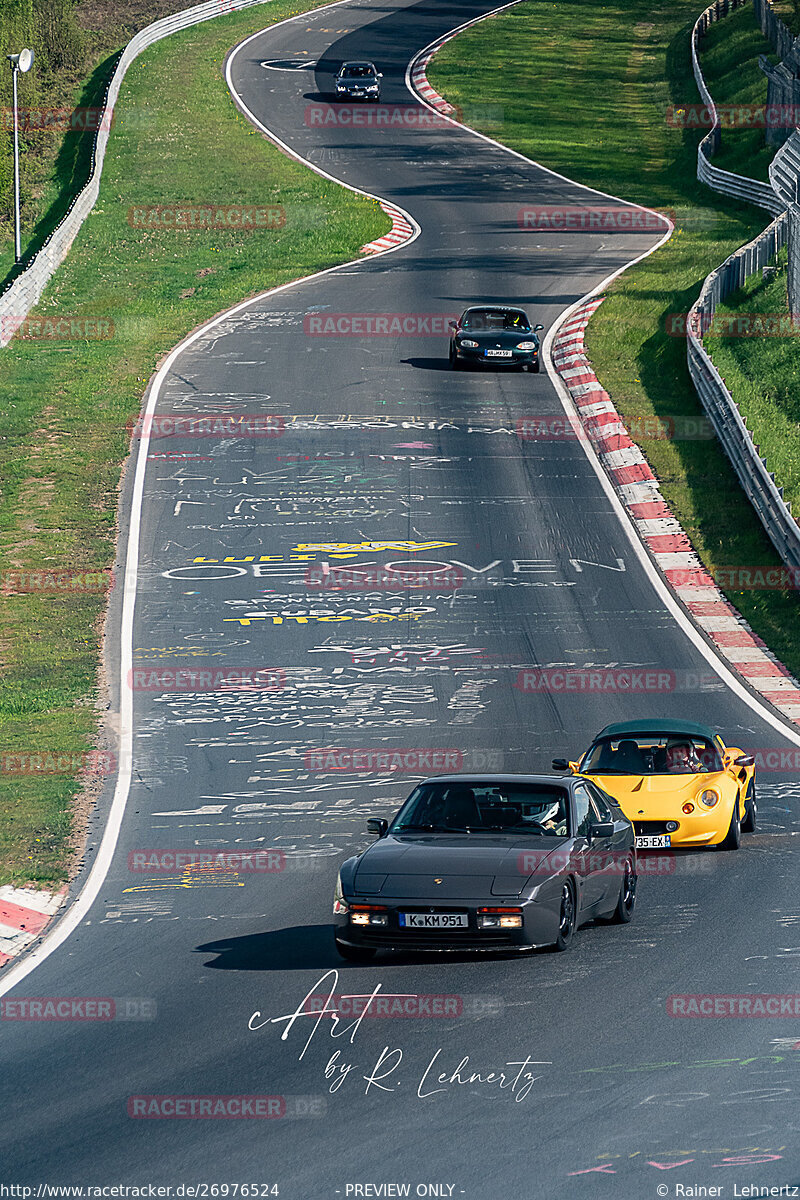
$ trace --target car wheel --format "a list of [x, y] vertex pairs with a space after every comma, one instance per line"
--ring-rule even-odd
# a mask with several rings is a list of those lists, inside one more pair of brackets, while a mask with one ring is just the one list
[[530, 363], [528, 367], [529, 372], [539, 373], [540, 369], [540, 365], [538, 359], [537, 361]]
[[745, 833], [754, 833], [757, 828], [757, 805], [755, 785], [754, 780], [751, 779], [745, 801], [745, 816], [741, 824], [741, 830]]
[[558, 952], [563, 952], [570, 946], [575, 931], [577, 918], [577, 908], [574, 888], [571, 882], [565, 882], [562, 888], [560, 908], [558, 936], [554, 944], [554, 949]]
[[610, 917], [611, 923], [622, 924], [630, 922], [633, 916], [636, 899], [637, 876], [634, 870], [632, 860], [627, 860], [616, 907]]
[[355, 963], [364, 963], [372, 960], [376, 954], [376, 950], [368, 947], [360, 947], [352, 946], [335, 939], [336, 948], [340, 956], [347, 961]]
[[720, 850], [738, 850], [741, 842], [741, 824], [739, 810], [739, 796], [738, 794], [734, 805], [729, 828], [725, 838], [719, 845]]

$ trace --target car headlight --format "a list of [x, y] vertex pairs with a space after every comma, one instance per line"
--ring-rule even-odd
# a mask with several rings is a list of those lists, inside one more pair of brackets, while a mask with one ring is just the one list
[[531, 341], [524, 341], [519, 343], [516, 348], [523, 351], [529, 351], [537, 349], [536, 343]]
[[522, 910], [518, 907], [483, 907], [478, 909], [477, 924], [479, 929], [498, 929], [521, 928], [523, 924]]
[[459, 339], [459, 343], [462, 347], [473, 348], [478, 348], [478, 344], [476, 341], [469, 339]]
[[718, 802], [720, 798], [718, 792], [712, 789], [706, 789], [700, 794], [699, 799], [701, 804], [708, 808], [713, 808]]
[[337, 91], [346, 91], [346, 86], [343, 84], [338, 84], [336, 85]]
[[385, 907], [381, 906], [367, 905], [355, 905], [351, 911], [350, 918], [351, 923], [355, 925], [367, 926], [371, 925], [388, 926], [388, 912]]
[[336, 881], [333, 906], [333, 911], [334, 915], [339, 915], [346, 914], [349, 910], [348, 906], [344, 899], [340, 872]]

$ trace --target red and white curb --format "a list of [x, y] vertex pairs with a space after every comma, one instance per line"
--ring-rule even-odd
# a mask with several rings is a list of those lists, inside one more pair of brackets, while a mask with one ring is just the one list
[[17, 955], [39, 936], [64, 901], [66, 894], [66, 888], [56, 893], [26, 889], [18, 889], [9, 885], [0, 887], [0, 968]]
[[386, 234], [368, 243], [361, 247], [361, 252], [367, 254], [380, 252], [388, 248], [397, 246], [408, 240], [414, 234], [414, 228], [403, 212], [384, 201], [379, 201], [380, 207], [392, 219], [392, 229]]
[[423, 53], [422, 57], [415, 61], [411, 71], [410, 77], [413, 87], [424, 99], [430, 105], [438, 111], [446, 115], [456, 113], [455, 107], [445, 100], [430, 84], [426, 75], [427, 66], [439, 48], [456, 35], [453, 33], [437, 42], [434, 47]]
[[604, 299], [595, 296], [575, 310], [559, 331], [553, 346], [552, 359], [578, 411], [580, 422], [656, 563], [676, 596], [683, 602], [698, 627], [712, 640], [720, 656], [758, 693], [791, 721], [800, 725], [800, 685], [760, 638], [753, 634], [743, 616], [727, 600], [693, 550], [687, 535], [661, 495], [660, 486], [639, 447], [632, 441], [610, 397], [597, 378], [585, 354], [584, 331], [589, 319]]

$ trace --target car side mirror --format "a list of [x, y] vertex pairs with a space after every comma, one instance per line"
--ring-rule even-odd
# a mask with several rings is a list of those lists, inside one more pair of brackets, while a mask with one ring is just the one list
[[604, 821], [600, 822], [595, 822], [590, 828], [590, 837], [603, 838], [613, 837], [615, 831], [613, 821]]
[[554, 758], [551, 763], [553, 770], [569, 770], [569, 761], [564, 758]]
[[386, 833], [388, 829], [388, 823], [385, 819], [375, 818], [369, 818], [367, 824], [368, 832], [376, 834], [381, 839]]
[[457, 322], [453, 321], [449, 321], [451, 322], [448, 322], [450, 328], [455, 329], [459, 328], [458, 327]]
[[543, 329], [545, 325], [541, 324], [538, 324], [534, 326], [534, 330], [535, 332]]
[[383, 73], [379, 72], [377, 74], [377, 78], [383, 78]]
[[754, 756], [746, 755], [742, 755], [733, 760], [733, 766], [748, 767], [755, 765], [755, 760]]

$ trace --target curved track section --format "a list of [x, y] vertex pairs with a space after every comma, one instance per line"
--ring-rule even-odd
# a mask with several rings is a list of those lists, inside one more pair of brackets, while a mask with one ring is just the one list
[[[113, 855], [78, 926], [3, 1001], [57, 996], [116, 998], [114, 1021], [4, 1021], [2, 1161], [15, 1183], [277, 1183], [281, 1197], [393, 1195], [364, 1188], [398, 1183], [414, 1196], [651, 1196], [661, 1184], [788, 1183], [795, 1134], [797, 1026], [791, 1019], [681, 1021], [667, 1012], [670, 995], [794, 992], [798, 785], [778, 771], [762, 775], [759, 830], [738, 854], [699, 854], [644, 873], [633, 925], [583, 928], [568, 955], [380, 959], [368, 969], [339, 964], [331, 947], [330, 900], [337, 863], [367, 844], [365, 817], [390, 814], [420, 774], [455, 754], [466, 769], [546, 769], [553, 754], [575, 752], [599, 726], [632, 713], [713, 720], [734, 743], [792, 756], [794, 735], [744, 689], [736, 692], [707, 642], [672, 610], [604, 475], [577, 439], [519, 437], [520, 419], [564, 420], [562, 402], [547, 374], [453, 373], [446, 368], [446, 318], [473, 300], [518, 302], [546, 326], [655, 241], [639, 235], [542, 234], [519, 228], [524, 205], [586, 205], [587, 191], [452, 124], [435, 125], [404, 85], [406, 67], [419, 49], [488, 6], [387, 1], [319, 9], [248, 40], [228, 64], [234, 90], [257, 121], [299, 157], [411, 215], [421, 230], [412, 243], [244, 303], [188, 338], [161, 368], [149, 408], [165, 421], [138, 450], [141, 503], [135, 609], [129, 609], [133, 675], [119, 680], [131, 712], [131, 784]], [[372, 58], [384, 73], [384, 102], [407, 115], [391, 127], [321, 122], [334, 67], [347, 58]], [[367, 994], [447, 997], [412, 1017], [367, 1019], [346, 1029], [294, 1014], [309, 994]], [[150, 1097], [281, 1096], [268, 1121], [151, 1119]], [[150, 850], [275, 850], [280, 871], [210, 869], [178, 859], [136, 857]], [[612, 682], [622, 667], [656, 690], [563, 689], [566, 668], [590, 668]], [[246, 416], [214, 437], [167, 436], [169, 417]], [[380, 575], [412, 563], [452, 585], [387, 592]], [[370, 589], [332, 590], [336, 569], [363, 569]], [[276, 72], [262, 66], [304, 51], [316, 69]], [[370, 753], [391, 751], [394, 771]]]

